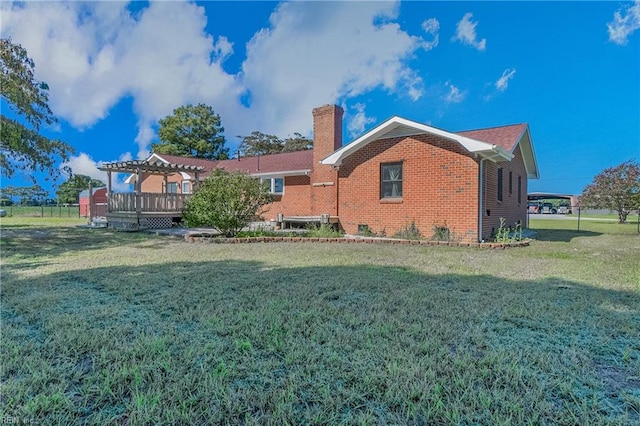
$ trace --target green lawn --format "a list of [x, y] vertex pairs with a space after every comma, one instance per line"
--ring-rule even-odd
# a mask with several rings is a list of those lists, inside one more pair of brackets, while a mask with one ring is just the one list
[[600, 424], [627, 425], [640, 423], [640, 236], [631, 233], [611, 234], [600, 228], [580, 232], [534, 223], [540, 238], [528, 247], [504, 250], [365, 244], [264, 243], [248, 244], [189, 244], [175, 238], [76, 227], [46, 222], [25, 226], [2, 219], [2, 250], [1, 303], [2, 321], [0, 418], [30, 419], [41, 424], [419, 424], [562, 424]]

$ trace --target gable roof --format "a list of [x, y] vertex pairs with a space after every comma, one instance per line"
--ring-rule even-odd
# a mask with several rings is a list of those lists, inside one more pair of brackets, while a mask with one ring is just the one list
[[527, 124], [522, 124], [454, 133], [396, 116], [394, 116], [350, 143], [337, 150], [322, 160], [320, 164], [339, 166], [345, 158], [372, 142], [383, 139], [412, 136], [423, 134], [429, 134], [441, 137], [456, 142], [469, 152], [474, 153], [483, 158], [493, 161], [510, 161], [513, 157], [513, 151], [525, 141], [526, 146], [521, 147], [528, 177], [533, 178], [538, 178], [538, 170]]
[[453, 133], [420, 123], [395, 116], [394, 116], [357, 139], [339, 149], [321, 161], [322, 164], [334, 166], [339, 166], [346, 157], [372, 142], [383, 139], [411, 136], [423, 134], [432, 134], [458, 143], [469, 152], [476, 153], [484, 157], [494, 161], [505, 160], [509, 160], [514, 156], [499, 145], [493, 144], [477, 140], [466, 136]]
[[514, 124], [516, 125], [511, 125], [496, 127], [456, 132], [457, 134], [478, 140], [487, 142], [498, 145], [512, 153], [515, 147], [528, 126], [527, 124]]
[[524, 123], [490, 128], [473, 130], [458, 132], [458, 134], [494, 144], [499, 145], [509, 152], [513, 154], [517, 148], [520, 148], [528, 178], [539, 179], [539, 173], [533, 145], [528, 124]]

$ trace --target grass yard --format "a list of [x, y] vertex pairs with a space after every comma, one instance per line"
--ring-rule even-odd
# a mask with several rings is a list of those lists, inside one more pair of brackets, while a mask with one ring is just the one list
[[501, 250], [395, 245], [287, 243], [261, 244], [188, 244], [182, 240], [139, 233], [117, 233], [103, 229], [81, 229], [59, 223], [22, 224], [1, 219], [2, 228], [0, 417], [6, 423], [16, 419], [44, 424], [152, 425], [161, 424], [426, 424], [537, 425], [640, 424], [640, 236], [632, 233], [609, 233], [601, 227], [579, 233], [549, 222], [532, 223], [540, 238], [525, 248]]

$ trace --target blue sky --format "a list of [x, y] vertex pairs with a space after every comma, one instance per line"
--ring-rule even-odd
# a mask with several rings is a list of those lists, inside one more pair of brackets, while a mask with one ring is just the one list
[[[296, 132], [311, 136], [313, 107], [333, 102], [345, 108], [344, 144], [395, 114], [453, 132], [525, 122], [529, 124], [542, 178], [529, 181], [529, 190], [579, 194], [600, 170], [633, 159], [640, 161], [640, 2], [631, 2], [255, 2], [108, 2], [1, 2], [1, 35], [23, 45], [36, 63], [36, 77], [50, 85], [50, 106], [60, 121], [57, 126], [44, 130], [47, 136], [68, 141], [77, 151], [69, 163], [74, 172], [103, 178], [96, 166], [101, 162], [145, 157], [156, 138], [157, 122], [182, 104], [207, 103], [221, 116], [228, 145], [233, 153], [239, 142], [238, 135], [247, 135], [256, 130], [285, 137]], [[11, 180], [3, 179], [2, 186], [29, 184], [20, 175]], [[47, 190], [52, 185], [38, 178]]]

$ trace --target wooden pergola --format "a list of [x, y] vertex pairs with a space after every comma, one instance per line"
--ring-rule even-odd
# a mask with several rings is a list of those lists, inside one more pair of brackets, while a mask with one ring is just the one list
[[[147, 228], [160, 228], [171, 226], [173, 220], [181, 218], [186, 195], [182, 194], [156, 193], [142, 193], [141, 186], [143, 174], [163, 175], [164, 179], [164, 188], [167, 188], [168, 176], [175, 173], [192, 173], [195, 178], [194, 190], [198, 184], [200, 173], [204, 172], [204, 166], [166, 163], [160, 161], [134, 160], [129, 161], [105, 163], [98, 169], [107, 172], [107, 221], [110, 226], [126, 230], [135, 230]], [[126, 173], [135, 177], [134, 193], [112, 193], [112, 173]]]

